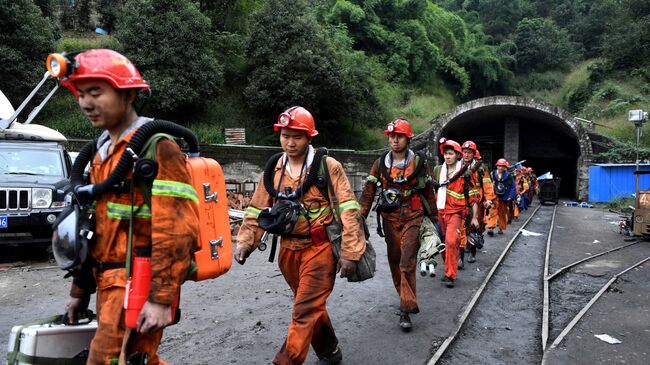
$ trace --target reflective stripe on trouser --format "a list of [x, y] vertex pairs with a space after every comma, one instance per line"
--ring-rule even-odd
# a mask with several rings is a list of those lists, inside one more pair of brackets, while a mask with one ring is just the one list
[[[111, 358], [119, 358], [121, 348], [125, 329], [124, 308], [123, 310], [125, 288], [120, 286], [112, 286], [102, 289], [98, 288], [97, 295], [97, 313], [98, 327], [95, 335], [91, 343], [89, 357], [87, 364], [96, 365], [108, 365]], [[149, 353], [149, 358], [147, 364], [153, 365], [162, 364], [166, 364], [164, 361], [160, 360], [157, 354], [157, 349], [160, 343], [163, 331], [161, 330], [145, 334], [138, 333], [132, 329], [128, 352], [130, 354], [139, 351]]]
[[444, 254], [445, 276], [455, 279], [458, 269], [458, 262], [460, 238], [461, 238], [462, 224], [463, 219], [460, 213], [444, 214], [439, 212], [439, 222], [441, 230], [443, 233], [446, 246]]
[[333, 289], [335, 280], [336, 264], [330, 243], [326, 243], [318, 246], [310, 246], [301, 250], [292, 250], [281, 247], [278, 260], [280, 269], [295, 296], [291, 322], [285, 342], [273, 361], [274, 364], [283, 365], [301, 364], [305, 361], [311, 343], [317, 355], [327, 355], [334, 351], [338, 343], [326, 307], [326, 301]]
[[387, 253], [389, 265], [394, 285], [400, 297], [400, 310], [407, 313], [419, 313], [419, 308], [417, 304], [416, 285], [417, 254], [420, 246], [419, 237], [419, 232], [422, 216], [405, 222], [400, 226], [388, 220], [383, 220], [383, 226], [387, 248]]

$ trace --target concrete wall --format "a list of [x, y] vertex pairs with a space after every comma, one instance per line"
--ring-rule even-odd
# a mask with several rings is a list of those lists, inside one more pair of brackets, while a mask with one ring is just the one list
[[[205, 145], [201, 147], [202, 155], [216, 159], [222, 165], [227, 181], [248, 182], [258, 182], [262, 174], [265, 163], [271, 156], [281, 151], [280, 147], [252, 146], [228, 145]], [[363, 188], [363, 185], [373, 163], [379, 156], [380, 152], [360, 152], [351, 150], [329, 149], [329, 155], [341, 162], [352, 185], [354, 191], [359, 194]]]
[[[281, 151], [280, 147], [238, 145], [200, 145], [201, 156], [213, 158], [221, 164], [223, 170], [230, 189], [235, 189], [235, 184], [252, 183], [245, 186], [247, 191], [259, 182], [266, 162], [271, 156]], [[329, 149], [329, 155], [341, 162], [352, 185], [354, 191], [359, 194], [362, 189], [373, 162], [378, 158], [382, 151], [376, 151], [360, 152], [351, 150]], [[70, 140], [68, 143], [70, 151], [79, 151], [88, 140]]]

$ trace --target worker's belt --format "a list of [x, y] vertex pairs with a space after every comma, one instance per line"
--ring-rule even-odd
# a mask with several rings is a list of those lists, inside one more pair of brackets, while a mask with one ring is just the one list
[[97, 273], [100, 273], [105, 271], [114, 269], [125, 268], [125, 262], [107, 262], [95, 261], [93, 264], [97, 271]]
[[280, 237], [287, 238], [306, 239], [311, 239], [311, 235], [309, 234], [284, 234]]

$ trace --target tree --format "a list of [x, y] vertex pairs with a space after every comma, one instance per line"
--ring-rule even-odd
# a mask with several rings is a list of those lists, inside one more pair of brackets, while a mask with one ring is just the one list
[[336, 49], [325, 30], [319, 25], [313, 14], [309, 12], [305, 0], [269, 0], [260, 11], [253, 16], [251, 24], [251, 34], [246, 47], [246, 53], [250, 69], [245, 94], [248, 105], [253, 109], [263, 114], [276, 115], [279, 110], [294, 105], [302, 105], [315, 114], [318, 120], [335, 120], [337, 125], [344, 118], [354, 117], [358, 121], [374, 120], [381, 109], [372, 89], [372, 84], [367, 75], [364, 58], [338, 43], [341, 48]]
[[92, 2], [91, 0], [79, 0], [75, 8], [76, 12], [77, 24], [75, 28], [78, 32], [79, 31], [85, 32], [90, 30], [90, 22]]
[[124, 0], [99, 0], [98, 11], [101, 16], [101, 24], [104, 29], [109, 32], [112, 32], [122, 11], [124, 3]]
[[635, 0], [621, 0], [618, 6], [618, 12], [611, 19], [610, 24], [605, 34], [603, 54], [608, 58], [617, 66], [622, 67], [638, 67], [650, 64], [650, 50], [648, 46], [650, 43], [650, 5], [647, 1]]
[[179, 117], [208, 104], [210, 99], [216, 95], [222, 81], [222, 68], [212, 47], [214, 36], [211, 32], [210, 20], [200, 12], [194, 4], [187, 0], [130, 0], [125, 3], [123, 12], [116, 27], [114, 34], [122, 46], [125, 54], [136, 65], [143, 76], [152, 86], [151, 110], [160, 115], [171, 115]]
[[556, 26], [552, 20], [547, 18], [525, 18], [518, 23], [514, 35], [514, 40], [517, 50], [515, 55], [518, 69], [523, 72], [538, 71], [544, 71], [557, 68], [562, 68], [568, 66], [571, 61], [576, 58], [575, 48], [569, 39], [568, 33], [564, 30]]
[[0, 65], [2, 65], [2, 72], [0, 72], [0, 84], [3, 92], [12, 103], [16, 107], [28, 94], [45, 72], [44, 62], [48, 54], [54, 50], [53, 28], [49, 18], [43, 17], [39, 8], [31, 0], [0, 0]]

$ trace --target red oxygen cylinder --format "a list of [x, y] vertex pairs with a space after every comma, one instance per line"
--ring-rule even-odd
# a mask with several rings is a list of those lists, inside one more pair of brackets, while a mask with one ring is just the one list
[[418, 194], [417, 193], [413, 193], [416, 194], [412, 196], [411, 201], [411, 209], [415, 211], [423, 209], [422, 208], [422, 203]]
[[[125, 312], [125, 322], [126, 326], [133, 329], [137, 328], [137, 321], [143, 306], [148, 299], [151, 283], [151, 259], [148, 257], [134, 257], [132, 267], [132, 277], [127, 280], [126, 290], [124, 304]], [[173, 324], [174, 318], [179, 302], [180, 293], [176, 297], [172, 304], [171, 313]]]

